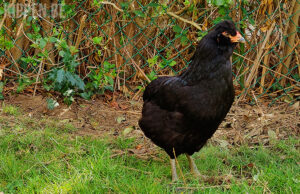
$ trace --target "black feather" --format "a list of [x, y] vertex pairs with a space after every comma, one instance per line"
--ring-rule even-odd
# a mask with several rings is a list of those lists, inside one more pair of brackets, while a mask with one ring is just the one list
[[236, 35], [236, 30], [232, 21], [225, 21], [219, 24], [200, 41], [197, 47], [190, 66], [181, 75], [172, 77], [161, 77], [153, 81], [147, 86], [143, 96], [144, 103], [142, 113], [142, 117], [139, 121], [140, 127], [147, 137], [151, 139], [154, 143], [165, 150], [171, 158], [174, 158], [173, 148], [177, 156], [183, 153], [191, 155], [195, 152], [199, 151], [205, 144], [208, 139], [212, 136], [228, 112], [234, 100], [234, 90], [232, 80], [231, 64], [230, 60], [235, 44], [231, 43], [228, 37], [222, 36], [222, 32], [226, 31], [232, 35]]

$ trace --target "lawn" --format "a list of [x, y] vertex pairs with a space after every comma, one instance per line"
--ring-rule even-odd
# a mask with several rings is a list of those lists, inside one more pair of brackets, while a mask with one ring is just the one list
[[[300, 193], [300, 170], [299, 139], [291, 137], [285, 140], [275, 140], [268, 146], [259, 145], [250, 147], [245, 145], [228, 148], [209, 144], [198, 153], [194, 155], [199, 171], [208, 178], [197, 178], [190, 175], [186, 158], [182, 156], [178, 157], [180, 182], [176, 183], [171, 183], [170, 167], [167, 155], [160, 150], [158, 156], [159, 160], [145, 160], [138, 158], [133, 154], [129, 154], [127, 150], [135, 147], [139, 144], [134, 137], [127, 137], [121, 136], [117, 137], [105, 136], [96, 138], [92, 136], [76, 136], [74, 132], [78, 129], [68, 123], [64, 124], [48, 118], [37, 119], [24, 116], [21, 110], [13, 106], [7, 105], [0, 108], [0, 192], [9, 193], [176, 193], [180, 192], [211, 193]], [[116, 155], [112, 152], [116, 149], [123, 150], [124, 154]]]

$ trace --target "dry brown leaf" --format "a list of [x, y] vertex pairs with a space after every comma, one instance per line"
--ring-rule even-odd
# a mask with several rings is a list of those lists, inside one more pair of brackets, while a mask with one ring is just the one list
[[139, 150], [142, 148], [142, 144], [140, 144], [135, 147], [138, 151]]
[[299, 110], [300, 101], [299, 103], [299, 101], [297, 102], [290, 107], [294, 108], [292, 109]]
[[0, 66], [0, 82], [2, 80], [3, 74], [3, 70]]
[[112, 101], [110, 104], [110, 106], [114, 107], [115, 109], [119, 109], [119, 105], [116, 101]]

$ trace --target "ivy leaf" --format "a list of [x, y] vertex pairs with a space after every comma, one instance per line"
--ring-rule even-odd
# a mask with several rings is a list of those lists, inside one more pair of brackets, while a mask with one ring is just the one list
[[69, 46], [65, 40], [62, 40], [60, 43], [60, 47], [67, 50], [69, 49]]
[[105, 76], [106, 79], [110, 85], [114, 85], [114, 79], [113, 78], [109, 76]]
[[83, 81], [78, 75], [75, 74], [73, 75], [75, 80], [76, 80], [76, 85], [80, 90], [84, 90], [85, 86], [85, 85]]
[[101, 43], [103, 39], [103, 37], [99, 36], [101, 37], [94, 37], [93, 39], [93, 43], [96, 44], [101, 44]]
[[77, 50], [75, 46], [70, 46], [70, 52], [73, 53], [77, 53], [78, 52], [78, 48]]
[[39, 45], [35, 43], [34, 43], [30, 45], [31, 47], [35, 48], [39, 48]]
[[184, 3], [185, 6], [189, 6], [190, 5], [190, 1], [189, 0], [185, 0]]
[[42, 49], [46, 46], [47, 42], [45, 39], [40, 39], [39, 43], [39, 47]]
[[103, 66], [105, 72], [108, 72], [115, 67], [115, 64], [112, 64], [106, 61], [104, 61]]
[[157, 55], [155, 56], [154, 57], [147, 60], [147, 61], [149, 65], [149, 67], [151, 67], [156, 64], [159, 56]]
[[134, 12], [137, 16], [141, 17], [145, 17], [144, 11], [143, 13], [141, 10], [135, 10]]
[[72, 74], [72, 72], [71, 74], [68, 70], [65, 75], [68, 82], [70, 82], [72, 86], [75, 86], [76, 84], [76, 80]]
[[85, 99], [87, 100], [91, 100], [90, 99], [92, 95], [92, 92], [89, 91], [87, 92], [80, 93], [80, 96]]
[[32, 25], [32, 27], [35, 33], [38, 33], [40, 31], [40, 27], [36, 25]]
[[56, 82], [61, 83], [62, 83], [65, 78], [65, 71], [62, 69], [61, 69], [57, 71], [56, 80]]
[[127, 10], [129, 8], [129, 4], [131, 3], [128, 2], [122, 2], [120, 3], [122, 8], [123, 9]]
[[172, 62], [168, 65], [171, 67], [175, 66], [177, 64], [176, 61], [170, 61]]
[[57, 42], [57, 38], [53, 37], [50, 37], [49, 39], [51, 43], [56, 43]]
[[220, 6], [222, 6], [227, 3], [223, 0], [215, 0], [215, 5]]
[[152, 70], [150, 73], [150, 74], [147, 75], [150, 80], [152, 81], [156, 79], [157, 77], [156, 73]]
[[226, 15], [228, 9], [227, 9], [224, 7], [220, 7], [218, 13], [219, 11], [219, 14], [223, 16]]
[[61, 50], [59, 53], [59, 56], [64, 57], [66, 53], [64, 53], [66, 52]]
[[181, 33], [182, 29], [179, 25], [175, 25], [174, 27], [173, 25], [173, 31], [177, 33]]
[[180, 40], [181, 40], [181, 44], [184, 46], [187, 45], [189, 38], [188, 40], [187, 36], [182, 36]]
[[107, 90], [112, 91], [113, 93], [114, 89], [112, 86], [104, 86], [104, 89]]

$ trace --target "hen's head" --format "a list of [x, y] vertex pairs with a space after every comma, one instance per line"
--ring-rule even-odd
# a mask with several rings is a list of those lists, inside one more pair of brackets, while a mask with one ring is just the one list
[[226, 21], [221, 22], [215, 26], [214, 30], [214, 34], [217, 42], [221, 44], [229, 44], [234, 45], [239, 42], [245, 42], [245, 40], [237, 30], [233, 22], [229, 20], [224, 20]]

